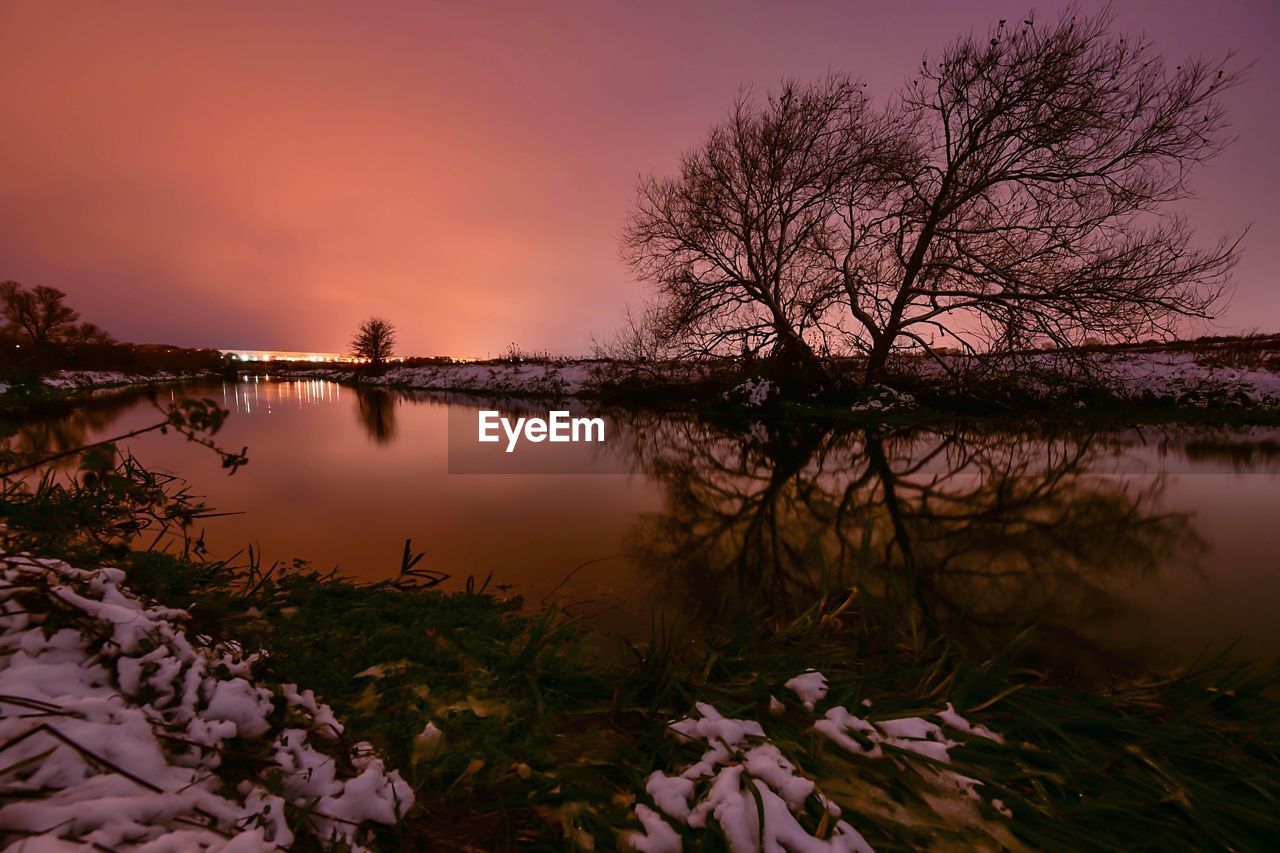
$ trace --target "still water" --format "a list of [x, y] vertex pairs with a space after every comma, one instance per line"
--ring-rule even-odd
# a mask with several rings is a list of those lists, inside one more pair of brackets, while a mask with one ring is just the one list
[[[217, 440], [234, 450], [247, 445], [251, 463], [230, 477], [211, 453], [173, 436], [145, 435], [127, 445], [144, 464], [179, 474], [225, 516], [205, 521], [204, 537], [212, 555], [226, 558], [252, 544], [267, 562], [298, 558], [366, 580], [395, 575], [407, 537], [426, 555], [421, 565], [449, 575], [446, 590], [493, 575], [489, 587], [536, 605], [553, 601], [612, 631], [644, 637], [655, 609], [672, 622], [713, 624], [718, 620], [786, 616], [840, 590], [859, 589], [850, 612], [983, 642], [998, 642], [1014, 626], [1035, 622], [1043, 653], [1074, 666], [1103, 661], [1167, 667], [1230, 647], [1237, 657], [1272, 661], [1280, 651], [1280, 437], [1275, 430], [1197, 431], [1175, 428], [1032, 435], [961, 427], [903, 433], [797, 425], [718, 426], [690, 418], [609, 412], [605, 444], [581, 448], [575, 473], [449, 474], [449, 421], [479, 407], [540, 412], [530, 405], [422, 394], [362, 393], [330, 382], [259, 379], [188, 387], [177, 393], [211, 397], [233, 412]], [[158, 419], [154, 406], [138, 396], [96, 400], [68, 417], [27, 427], [16, 440], [49, 450], [129, 431]]]

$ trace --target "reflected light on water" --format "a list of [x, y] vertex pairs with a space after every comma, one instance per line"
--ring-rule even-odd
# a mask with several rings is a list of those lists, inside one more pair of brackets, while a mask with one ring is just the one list
[[274, 379], [268, 375], [251, 375], [233, 383], [223, 383], [221, 391], [224, 408], [235, 413], [249, 415], [256, 413], [270, 414], [280, 405], [291, 405], [301, 410], [306, 405], [341, 403], [343, 386], [324, 379]]

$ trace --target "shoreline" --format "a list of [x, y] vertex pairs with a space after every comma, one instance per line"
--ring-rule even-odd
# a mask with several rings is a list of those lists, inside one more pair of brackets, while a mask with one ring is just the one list
[[160, 372], [152, 374], [137, 374], [118, 371], [71, 371], [63, 370], [37, 376], [40, 384], [36, 387], [29, 383], [19, 384], [0, 383], [0, 416], [30, 414], [47, 409], [56, 410], [115, 392], [128, 392], [151, 386], [159, 387], [221, 378], [221, 374], [209, 372], [185, 373]]

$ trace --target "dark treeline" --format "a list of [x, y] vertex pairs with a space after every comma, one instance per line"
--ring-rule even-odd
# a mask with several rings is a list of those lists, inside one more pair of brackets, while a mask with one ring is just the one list
[[123, 371], [137, 373], [212, 370], [223, 367], [223, 355], [217, 350], [183, 348], [160, 344], [135, 344], [116, 341], [110, 333], [96, 324], [81, 320], [79, 312], [66, 304], [66, 293], [56, 288], [45, 286], [26, 287], [15, 281], [0, 282], [0, 369], [9, 373], [27, 371], [39, 373], [62, 369]]

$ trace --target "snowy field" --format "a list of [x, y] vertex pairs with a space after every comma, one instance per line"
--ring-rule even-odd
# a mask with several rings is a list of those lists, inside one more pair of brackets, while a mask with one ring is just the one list
[[[991, 368], [981, 377], [1039, 396], [1054, 397], [1077, 388], [1099, 388], [1121, 399], [1137, 400], [1157, 398], [1198, 406], [1242, 404], [1268, 406], [1280, 406], [1280, 353], [1264, 366], [1261, 359], [1250, 365], [1232, 364], [1216, 350], [1202, 352], [1171, 351], [1141, 352], [1091, 352], [1082, 363], [1064, 364], [1053, 354], [1035, 354], [1001, 367]], [[962, 375], [971, 365], [962, 358], [947, 357], [942, 364], [932, 361], [917, 360], [908, 371], [925, 380], [946, 383], [949, 369]]]

